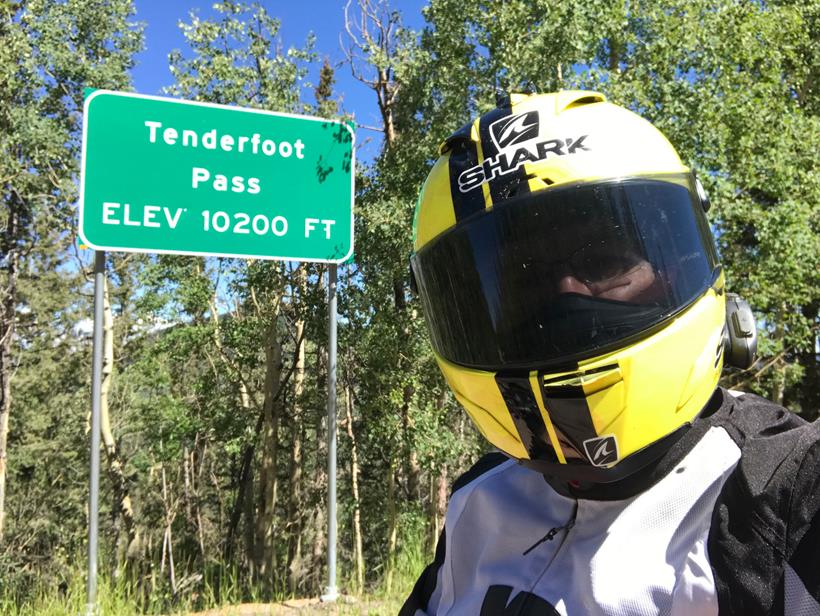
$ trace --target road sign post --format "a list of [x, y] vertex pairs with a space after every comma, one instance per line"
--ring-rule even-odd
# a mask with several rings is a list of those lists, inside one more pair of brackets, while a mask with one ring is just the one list
[[86, 616], [93, 616], [96, 612], [97, 582], [98, 524], [99, 500], [99, 480], [101, 424], [101, 397], [103, 350], [103, 325], [105, 270], [105, 253], [98, 250], [95, 254], [94, 277], [94, 321], [92, 363], [92, 404], [90, 444], [89, 531]]
[[337, 600], [338, 592], [336, 584], [336, 553], [337, 533], [336, 480], [337, 456], [336, 392], [337, 388], [336, 378], [337, 356], [337, 324], [336, 320], [337, 312], [337, 264], [330, 264], [328, 268], [328, 304], [329, 316], [328, 339], [328, 392], [327, 413], [328, 421], [327, 425], [328, 435], [328, 519], [327, 523], [328, 541], [328, 584], [321, 598], [325, 602], [331, 602]]
[[91, 450], [87, 614], [96, 611], [99, 460], [99, 433], [102, 287], [104, 280], [104, 251], [140, 252], [328, 262], [330, 350], [328, 384], [329, 493], [328, 584], [323, 600], [336, 599], [336, 505], [335, 501], [336, 449], [336, 340], [336, 264], [346, 261], [353, 254], [354, 135], [350, 124], [332, 120], [117, 92], [98, 90], [90, 92], [85, 101], [79, 221], [79, 235], [86, 245], [97, 250], [95, 261], [95, 318], [92, 417], [98, 418], [92, 427]]

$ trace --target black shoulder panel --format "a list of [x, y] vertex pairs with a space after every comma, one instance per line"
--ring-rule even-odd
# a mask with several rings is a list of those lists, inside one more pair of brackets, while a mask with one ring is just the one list
[[[818, 556], [820, 552], [820, 423], [814, 422], [811, 426], [814, 437], [798, 471], [794, 480], [794, 487], [791, 498], [787, 533], [787, 562], [800, 579], [805, 590], [813, 599], [816, 604], [820, 604], [820, 564]], [[797, 598], [793, 596], [785, 598], [794, 602]], [[820, 607], [814, 607], [820, 614]], [[786, 584], [787, 595], [789, 590]]]
[[454, 482], [452, 490], [453, 493], [463, 487], [491, 469], [510, 459], [500, 452], [492, 452], [485, 455], [481, 458], [467, 471], [463, 474]]
[[714, 425], [725, 428], [741, 450], [740, 461], [724, 485], [713, 512], [708, 547], [718, 595], [720, 614], [783, 614], [784, 564], [806, 534], [820, 506], [820, 497], [817, 493], [820, 469], [820, 430], [784, 408], [757, 396], [748, 394], [735, 398], [725, 394], [724, 405], [714, 418]]

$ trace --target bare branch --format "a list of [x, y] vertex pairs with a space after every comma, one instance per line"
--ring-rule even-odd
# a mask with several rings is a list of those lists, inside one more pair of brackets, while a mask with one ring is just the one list
[[[766, 363], [752, 375], [742, 381], [731, 386], [734, 387], [741, 388], [760, 377], [765, 372], [785, 357], [786, 354], [791, 351], [795, 347], [788, 347], [779, 353]], [[748, 370], [744, 370], [741, 374], [747, 373], [750, 369]]]
[[377, 132], [385, 133], [383, 132], [385, 132], [383, 127], [379, 127], [366, 125], [356, 122], [356, 127]]
[[[348, 0], [345, 6], [345, 30], [351, 43], [347, 48], [341, 40], [340, 42], [346, 58], [351, 67], [352, 75], [359, 81], [366, 84], [375, 93], [383, 123], [382, 131], [385, 135], [385, 147], [391, 147], [395, 142], [397, 135], [395, 126], [394, 109], [400, 87], [395, 78], [394, 64], [398, 58], [396, 34], [400, 27], [400, 16], [398, 12], [390, 10], [387, 0], [356, 0], [359, 13], [356, 22], [350, 17], [350, 7], [353, 0]], [[373, 77], [366, 77], [364, 70], [373, 71]], [[366, 70], [359, 64], [367, 65]]]

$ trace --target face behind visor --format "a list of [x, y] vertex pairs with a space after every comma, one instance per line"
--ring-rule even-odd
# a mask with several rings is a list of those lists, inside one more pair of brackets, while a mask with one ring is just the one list
[[[460, 131], [461, 140], [450, 138], [426, 183], [417, 210], [416, 249], [411, 260], [436, 356], [451, 388], [484, 435], [501, 450], [542, 472], [591, 481], [614, 481], [635, 471], [662, 453], [664, 443], [699, 412], [715, 388], [722, 358], [723, 280], [695, 181], [663, 136], [642, 119], [587, 92], [514, 98], [511, 107], [486, 114]], [[548, 152], [543, 160], [530, 160], [545, 142], [577, 143], [582, 133], [585, 150]], [[480, 166], [491, 179], [465, 193], [455, 180]], [[510, 137], [509, 126], [529, 127], [529, 138], [504, 147], [498, 136]], [[629, 133], [635, 154], [624, 150], [623, 132]], [[567, 133], [565, 140], [548, 137]]]

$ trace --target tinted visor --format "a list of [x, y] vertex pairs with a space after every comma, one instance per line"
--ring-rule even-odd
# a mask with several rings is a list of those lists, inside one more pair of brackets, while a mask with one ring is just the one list
[[434, 348], [443, 358], [458, 364], [485, 369], [533, 366], [560, 359], [570, 361], [618, 347], [623, 341], [657, 325], [698, 298], [711, 285], [717, 265], [711, 234], [690, 175], [631, 179], [550, 189], [520, 197], [473, 216], [447, 231], [413, 256], [411, 263], [422, 300]]

